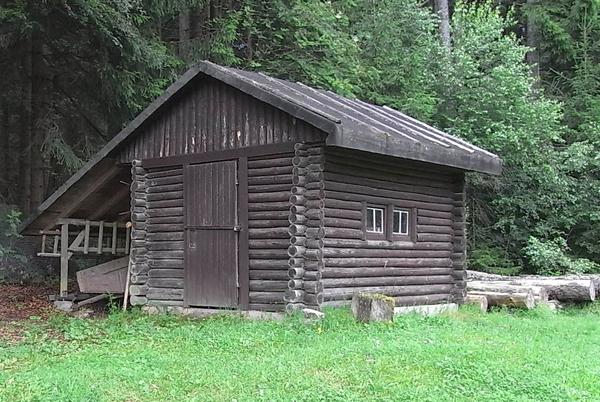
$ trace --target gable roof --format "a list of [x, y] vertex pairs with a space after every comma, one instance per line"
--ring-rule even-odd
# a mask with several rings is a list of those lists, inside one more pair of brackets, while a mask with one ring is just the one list
[[33, 233], [54, 218], [60, 217], [60, 204], [74, 198], [74, 189], [92, 180], [106, 160], [114, 157], [115, 151], [127, 139], [151, 116], [156, 113], [177, 93], [196, 77], [202, 74], [214, 78], [311, 124], [327, 133], [326, 145], [348, 148], [437, 164], [461, 169], [493, 174], [501, 174], [502, 164], [499, 157], [456, 137], [443, 132], [386, 106], [378, 106], [340, 96], [332, 92], [313, 88], [305, 85], [270, 77], [264, 74], [225, 67], [206, 61], [200, 61], [185, 73], [112, 139], [77, 172], [44, 201], [22, 226], [22, 232]]

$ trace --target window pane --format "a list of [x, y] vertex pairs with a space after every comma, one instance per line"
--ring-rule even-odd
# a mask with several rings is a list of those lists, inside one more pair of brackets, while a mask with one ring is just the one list
[[375, 209], [375, 232], [379, 233], [383, 233], [383, 210], [379, 209]]
[[401, 233], [404, 234], [408, 234], [408, 212], [404, 211], [401, 214]]
[[408, 211], [398, 210], [394, 210], [393, 221], [393, 233], [395, 234], [408, 235], [408, 221], [409, 215]]
[[384, 223], [384, 213], [383, 209], [379, 208], [368, 207], [366, 213], [366, 231], [376, 233], [383, 233], [384, 231], [383, 227]]
[[372, 208], [367, 208], [367, 214], [366, 230], [372, 232], [374, 231], [374, 209]]
[[399, 233], [400, 231], [400, 211], [396, 211], [396, 209], [393, 214], [393, 233]]

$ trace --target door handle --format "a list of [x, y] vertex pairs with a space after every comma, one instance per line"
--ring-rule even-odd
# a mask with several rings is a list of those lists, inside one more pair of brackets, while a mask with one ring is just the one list
[[233, 228], [234, 231], [236, 232], [240, 232], [241, 230], [241, 226], [239, 225], [235, 225]]

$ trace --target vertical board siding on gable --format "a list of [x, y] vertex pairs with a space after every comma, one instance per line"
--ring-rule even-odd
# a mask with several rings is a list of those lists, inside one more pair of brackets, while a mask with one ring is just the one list
[[[325, 169], [325, 226], [323, 278], [325, 305], [337, 305], [347, 303], [354, 293], [361, 291], [385, 293], [394, 297], [398, 305], [443, 303], [454, 299], [456, 270], [462, 270], [462, 264], [453, 253], [455, 238], [455, 219], [463, 220], [462, 216], [455, 215], [455, 192], [457, 180], [463, 180], [455, 172], [432, 166], [397, 160], [354, 151], [326, 148]], [[366, 204], [383, 205], [395, 205], [417, 213], [414, 241], [366, 240], [363, 229], [363, 210]]]
[[165, 105], [139, 129], [137, 134], [124, 146], [118, 157], [120, 162], [127, 163], [134, 159], [146, 159], [242, 148], [246, 147], [289, 142], [317, 141], [323, 136], [318, 129], [232, 87], [211, 78], [198, 78]]
[[290, 244], [290, 236], [288, 232], [289, 202], [292, 184], [292, 160], [293, 154], [271, 155], [267, 157], [257, 157], [248, 159], [248, 216], [249, 238], [249, 310], [283, 311], [285, 307], [284, 300], [284, 294], [288, 287], [288, 257], [287, 250]]
[[148, 288], [146, 296], [150, 305], [170, 305], [179, 306], [183, 304], [184, 266], [184, 223], [183, 200], [183, 169], [180, 167], [172, 168], [150, 169], [147, 174], [147, 206], [146, 245], [148, 252], [148, 263], [149, 267], [147, 284]]

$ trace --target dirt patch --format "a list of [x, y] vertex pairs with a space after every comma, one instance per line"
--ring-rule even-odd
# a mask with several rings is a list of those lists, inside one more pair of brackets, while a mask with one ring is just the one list
[[56, 293], [56, 289], [50, 287], [38, 286], [16, 285], [0, 285], [0, 322], [15, 321], [28, 319], [33, 316], [43, 318], [47, 318], [52, 310], [52, 306], [48, 299], [49, 295]]
[[0, 340], [6, 341], [10, 343], [14, 343], [20, 341], [27, 326], [27, 321], [33, 318], [38, 319], [46, 319], [53, 312], [53, 308], [47, 297], [55, 292], [55, 289], [47, 286], [23, 285], [12, 285], [0, 284]]

